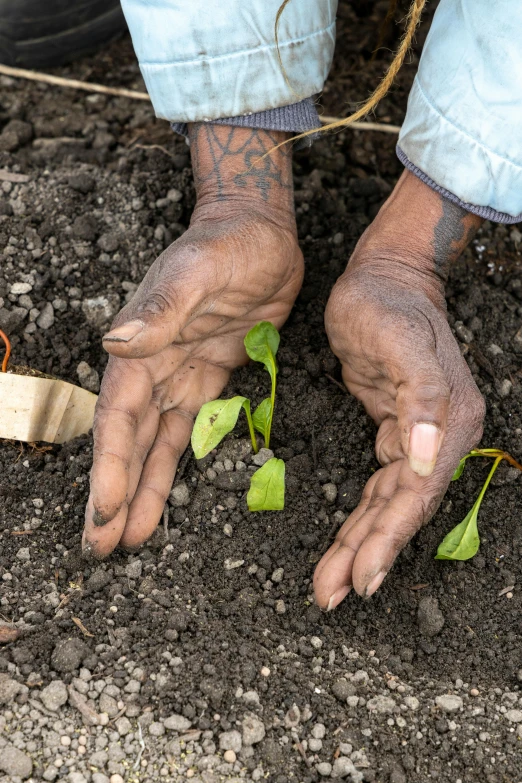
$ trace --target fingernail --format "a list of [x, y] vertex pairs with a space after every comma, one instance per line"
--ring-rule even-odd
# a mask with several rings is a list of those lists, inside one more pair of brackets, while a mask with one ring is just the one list
[[409, 446], [409, 464], [412, 470], [420, 476], [429, 476], [433, 471], [438, 454], [439, 446], [440, 433], [437, 427], [428, 423], [417, 423], [413, 427], [410, 433]]
[[87, 560], [95, 559], [94, 547], [91, 542], [88, 542], [83, 536], [82, 541], [82, 553], [83, 557]]
[[99, 511], [95, 509], [92, 515], [92, 521], [95, 527], [102, 527], [106, 525], [112, 519], [105, 519]]
[[345, 586], [337, 590], [332, 596], [331, 596], [326, 609], [327, 612], [331, 611], [335, 608], [341, 603], [351, 590], [353, 586]]
[[103, 340], [118, 342], [128, 342], [143, 330], [144, 326], [143, 322], [139, 321], [131, 321], [111, 331], [103, 336]]
[[387, 573], [383, 571], [377, 574], [370, 582], [367, 586], [365, 593], [365, 598], [370, 598], [378, 589], [381, 585]]

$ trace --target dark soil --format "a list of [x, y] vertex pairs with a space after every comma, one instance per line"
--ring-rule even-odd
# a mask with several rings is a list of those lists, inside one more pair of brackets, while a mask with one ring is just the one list
[[[287, 504], [284, 512], [248, 514], [244, 491], [224, 489], [205, 475], [216, 455], [197, 465], [191, 456], [182, 461], [183, 478], [191, 493], [188, 507], [170, 507], [168, 545], [162, 527], [139, 556], [144, 568], [139, 580], [126, 577], [127, 554], [117, 553], [103, 565], [87, 564], [80, 558], [80, 540], [91, 458], [91, 438], [86, 436], [60, 448], [4, 443], [0, 449], [0, 573], [13, 577], [0, 582], [1, 614], [25, 627], [21, 640], [0, 650], [0, 672], [14, 662], [22, 679], [34, 671], [47, 683], [53, 670], [51, 656], [59, 640], [83, 636], [71, 619], [78, 616], [90, 632], [86, 665], [93, 673], [118, 679], [121, 655], [138, 662], [145, 673], [141, 692], [128, 699], [160, 716], [182, 712], [200, 729], [229, 730], [247, 711], [236, 690], [257, 691], [262, 706], [247, 707], [261, 716], [268, 736], [242, 764], [247, 772], [261, 762], [270, 781], [316, 781], [318, 770], [306, 766], [293, 740], [283, 743], [285, 713], [295, 704], [328, 727], [321, 759], [331, 759], [341, 740], [365, 748], [371, 766], [362, 770], [365, 781], [517, 781], [522, 775], [515, 734], [493, 733], [487, 753], [469, 741], [468, 725], [489, 725], [495, 714], [469, 715], [453, 742], [431, 705], [434, 696], [447, 690], [476, 688], [491, 701], [519, 691], [522, 633], [520, 476], [510, 468], [500, 468], [480, 511], [481, 549], [472, 561], [457, 564], [434, 561], [437, 546], [447, 531], [463, 519], [478, 494], [487, 471], [486, 460], [476, 460], [450, 489], [433, 521], [407, 546], [379, 592], [367, 603], [352, 595], [333, 614], [322, 614], [312, 601], [312, 570], [378, 465], [373, 454], [375, 427], [358, 404], [339, 387], [339, 366], [328, 347], [323, 326], [324, 304], [358, 237], [375, 215], [401, 172], [393, 135], [348, 131], [316, 142], [310, 151], [296, 153], [295, 180], [299, 233], [308, 269], [303, 289], [281, 337], [278, 399], [273, 430], [275, 454], [288, 461]], [[115, 314], [156, 256], [187, 227], [194, 199], [187, 146], [144, 104], [5, 79], [0, 79], [0, 130], [11, 124], [7, 142], [0, 137], [0, 168], [29, 175], [26, 183], [0, 187], [0, 246], [5, 248], [0, 275], [0, 325], [12, 335], [14, 361], [77, 383], [76, 366], [84, 360], [102, 376], [106, 360], [99, 337], [109, 318], [87, 320], [84, 300], [107, 296], [109, 315]], [[485, 224], [470, 248], [453, 268], [447, 291], [450, 322], [488, 407], [482, 447], [499, 447], [522, 458], [521, 340], [514, 339], [522, 323], [522, 235], [517, 228]], [[338, 57], [323, 102], [326, 113], [342, 113], [343, 103], [364, 98], [375, 84], [388, 55], [368, 63], [386, 3], [342, 5]], [[128, 38], [59, 73], [139, 89], [143, 87]], [[420, 724], [408, 725], [369, 715], [363, 700], [385, 691], [390, 678], [421, 698]], [[267, 375], [257, 365], [236, 372], [226, 392], [261, 400], [267, 392]], [[415, 64], [405, 68], [397, 87], [377, 112], [377, 120], [400, 124]], [[369, 670], [373, 684], [359, 688], [360, 706], [348, 706], [335, 683], [358, 669]], [[430, 637], [425, 605], [418, 620], [419, 601], [428, 595], [436, 599], [445, 623], [439, 633]], [[160, 671], [166, 650], [184, 661], [159, 689], [149, 675]], [[41, 310], [53, 302], [54, 324], [27, 331], [31, 307]], [[31, 280], [30, 308], [8, 292], [19, 280]], [[44, 600], [55, 584], [64, 600], [58, 609]], [[332, 482], [338, 486], [337, 500], [327, 504], [322, 486]], [[164, 200], [172, 187], [184, 194], [179, 202]], [[285, 569], [282, 582], [267, 581], [278, 567]], [[29, 547], [30, 563], [16, 556], [21, 547]], [[245, 561], [241, 566], [227, 571], [226, 559]], [[312, 647], [311, 636], [322, 640], [322, 649]], [[511, 599], [499, 591], [514, 584]], [[222, 532], [226, 522], [233, 526], [230, 538]], [[259, 675], [263, 665], [271, 669], [269, 678]]]

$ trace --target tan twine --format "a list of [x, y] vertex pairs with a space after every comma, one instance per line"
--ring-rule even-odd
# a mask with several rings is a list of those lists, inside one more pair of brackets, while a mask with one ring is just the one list
[[[320, 132], [337, 130], [355, 126], [355, 124], [365, 126], [371, 124], [357, 122], [373, 110], [391, 88], [396, 76], [403, 64], [414, 37], [417, 28], [420, 22], [422, 13], [427, 0], [413, 0], [406, 16], [406, 28], [397, 51], [382, 80], [367, 100], [360, 108], [347, 118], [327, 118], [332, 122], [326, 122]], [[278, 39], [278, 28], [280, 20], [285, 8], [291, 0], [284, 0], [277, 13], [275, 24], [275, 37], [279, 52]], [[268, 154], [286, 143], [317, 134], [318, 130], [314, 129], [300, 134], [289, 139], [274, 147]], [[396, 5], [396, 0], [391, 0], [387, 19]], [[279, 54], [279, 59], [285, 79], [288, 83], [286, 73]]]

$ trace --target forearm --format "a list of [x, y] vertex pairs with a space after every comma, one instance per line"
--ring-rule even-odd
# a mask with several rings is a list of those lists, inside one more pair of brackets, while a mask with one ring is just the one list
[[291, 145], [285, 145], [275, 150], [273, 148], [288, 138], [290, 134], [265, 130], [216, 125], [209, 123], [189, 124], [189, 133], [192, 163], [197, 196], [196, 212], [203, 210], [206, 205], [221, 202], [224, 212], [230, 207], [254, 207], [278, 219], [280, 217], [286, 222], [294, 213], [291, 154]]

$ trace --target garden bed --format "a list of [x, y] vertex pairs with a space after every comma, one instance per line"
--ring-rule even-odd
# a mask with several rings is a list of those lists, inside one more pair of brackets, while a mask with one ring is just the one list
[[[522, 585], [521, 479], [516, 471], [501, 465], [480, 511], [481, 549], [472, 561], [455, 564], [433, 560], [439, 541], [465, 516], [482, 485], [489, 466], [478, 459], [450, 489], [433, 521], [406, 548], [380, 590], [368, 603], [351, 594], [333, 614], [322, 614], [312, 601], [312, 571], [375, 469], [373, 424], [340, 384], [339, 365], [329, 350], [322, 322], [328, 294], [364, 227], [372, 220], [400, 173], [393, 135], [350, 131], [316, 142], [311, 150], [295, 155], [295, 181], [299, 231], [306, 262], [306, 279], [294, 311], [281, 333], [280, 370], [272, 446], [287, 463], [286, 509], [281, 512], [248, 514], [244, 497], [250, 457], [242, 447], [247, 424], [199, 464], [188, 454], [182, 459], [175, 502], [152, 540], [136, 557], [117, 552], [104, 564], [84, 563], [79, 552], [91, 457], [90, 436], [60, 447], [3, 442], [0, 449], [0, 613], [22, 628], [19, 640], [0, 649], [0, 701], [8, 693], [0, 720], [0, 745], [7, 740], [33, 762], [36, 779], [60, 757], [58, 775], [120, 774], [127, 780], [184, 779], [213, 783], [225, 779], [315, 782], [327, 773], [356, 772], [348, 779], [397, 783], [519, 780], [522, 768], [519, 747]], [[187, 147], [143, 104], [0, 78], [0, 169], [24, 175], [17, 183], [0, 174], [0, 247], [5, 248], [0, 273], [0, 324], [13, 338], [13, 361], [59, 377], [95, 389], [106, 362], [100, 339], [103, 328], [135, 289], [152, 260], [187, 226], [194, 200]], [[522, 324], [522, 235], [517, 228], [486, 224], [451, 272], [448, 288], [449, 318], [488, 406], [483, 444], [522, 457], [522, 340], [516, 336]], [[382, 7], [370, 14], [341, 6], [340, 53], [324, 101], [325, 113], [339, 113], [351, 90], [353, 99], [363, 99], [382, 71], [382, 59], [366, 67]], [[129, 42], [126, 38], [96, 57], [59, 70], [60, 74], [138, 89], [142, 86]], [[95, 714], [110, 714], [109, 730], [82, 717], [73, 694], [58, 716], [49, 705], [40, 710], [39, 693], [53, 679], [83, 693]], [[259, 403], [266, 393], [266, 375], [260, 365], [236, 371], [225, 395], [242, 394]], [[414, 67], [409, 67], [375, 119], [400, 124]], [[236, 762], [224, 761], [225, 745], [235, 743]], [[140, 760], [138, 722], [146, 748]], [[78, 745], [79, 728], [87, 739]]]

